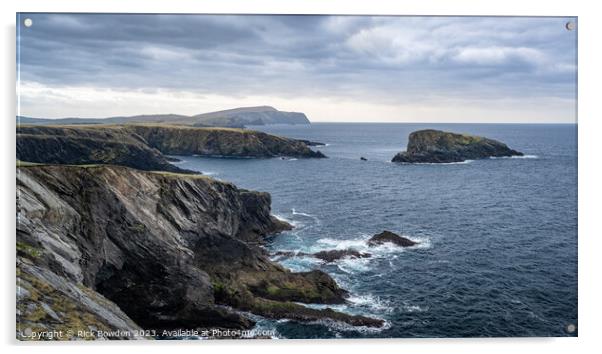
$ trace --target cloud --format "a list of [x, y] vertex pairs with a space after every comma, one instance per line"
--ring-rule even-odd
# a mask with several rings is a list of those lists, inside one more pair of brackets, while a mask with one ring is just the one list
[[[27, 28], [20, 25], [18, 39], [20, 76], [23, 82], [57, 91], [90, 88], [120, 92], [179, 92], [183, 95], [230, 98], [233, 103], [245, 97], [262, 97], [274, 101], [324, 99], [393, 107], [413, 104], [436, 105], [441, 101], [478, 102], [480, 106], [491, 100], [511, 99], [526, 106], [539, 100], [566, 102], [575, 96], [576, 31], [569, 32], [564, 27], [565, 19], [561, 18], [338, 16], [172, 15], [22, 14], [33, 19], [34, 26]], [[25, 99], [22, 108], [25, 112], [35, 110], [35, 100]], [[99, 107], [93, 106], [87, 116], [97, 116]], [[167, 106], [164, 111], [179, 112]], [[57, 112], [64, 107], [57, 103]], [[24, 89], [23, 96], [32, 93]]]
[[539, 50], [533, 48], [523, 47], [485, 47], [481, 48], [467, 47], [459, 50], [458, 54], [454, 56], [454, 60], [464, 63], [482, 65], [501, 65], [513, 62], [521, 62], [535, 65], [540, 64], [546, 61], [543, 53]]

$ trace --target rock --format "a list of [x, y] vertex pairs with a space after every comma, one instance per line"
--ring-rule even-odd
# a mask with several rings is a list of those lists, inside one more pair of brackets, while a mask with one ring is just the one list
[[343, 250], [333, 250], [321, 251], [313, 254], [314, 257], [321, 259], [327, 262], [332, 262], [340, 259], [349, 257], [350, 258], [366, 258], [371, 257], [371, 254], [367, 253], [360, 252], [354, 249], [345, 249]]
[[184, 173], [197, 173], [181, 169], [169, 163], [169, 161], [162, 153], [151, 147], [142, 139], [125, 130], [98, 126], [79, 126], [75, 127], [65, 126], [18, 126], [17, 131], [16, 144], [17, 159], [22, 161], [38, 163], [83, 165], [88, 164], [109, 164], [126, 166], [148, 171], [154, 170]]
[[[20, 315], [18, 323], [58, 330], [87, 326], [103, 329], [157, 329], [226, 328], [241, 329], [254, 327], [253, 321], [236, 311], [241, 310], [273, 318], [309, 319], [328, 318], [353, 324], [372, 320], [326, 311], [309, 311], [296, 303], [344, 304], [347, 294], [328, 274], [318, 271], [294, 273], [269, 260], [264, 250], [256, 245], [263, 243], [269, 235], [292, 227], [270, 215], [270, 194], [240, 189], [229, 183], [214, 180], [206, 176], [156, 172], [146, 172], [118, 166], [76, 166], [54, 165], [19, 167], [17, 175], [17, 249], [18, 275], [31, 295], [17, 302]], [[40, 303], [46, 303], [61, 319], [49, 321]], [[31, 314], [26, 311], [30, 304], [39, 304]]]
[[498, 141], [482, 137], [440, 131], [429, 129], [425, 130], [416, 131], [410, 134], [407, 150], [399, 153], [392, 159], [392, 162], [413, 163], [442, 163], [461, 162], [467, 160], [479, 159], [493, 157], [516, 156], [522, 156], [522, 153], [511, 149], [506, 145]]
[[19, 285], [17, 285], [16, 288], [17, 301], [23, 300], [29, 298], [30, 296], [30, 292], [25, 288]]
[[238, 128], [242, 128], [248, 125], [291, 124], [311, 124], [305, 114], [297, 112], [289, 112], [281, 111], [269, 106], [257, 106], [255, 107], [243, 107], [188, 116], [175, 114], [161, 114], [126, 116], [121, 116], [102, 118], [70, 118], [52, 119], [36, 118], [17, 116], [17, 124], [56, 125], [93, 124], [97, 125], [120, 124], [159, 124], [230, 127]]
[[60, 317], [59, 317], [53, 309], [47, 304], [43, 302], [40, 303], [41, 306], [48, 315], [49, 316], [54, 320], [57, 321], [61, 321]]
[[195, 125], [230, 127], [240, 128], [251, 125], [287, 124], [301, 124], [303, 125], [311, 123], [304, 114], [299, 112], [289, 112], [281, 111], [269, 106], [257, 106], [255, 107], [244, 107], [220, 111], [201, 114], [191, 117], [196, 119]]
[[264, 158], [284, 156], [302, 158], [325, 158], [321, 152], [312, 150], [305, 144], [294, 139], [290, 139], [252, 130], [228, 128], [198, 128], [183, 126], [151, 125], [131, 125], [123, 128], [145, 139], [148, 145], [168, 155], [194, 155], [220, 157], [247, 157]]
[[[31, 340], [31, 338], [23, 337], [20, 331], [28, 328], [62, 331], [66, 333], [70, 330], [74, 332], [58, 339], [66, 340], [75, 339], [86, 339], [77, 337], [77, 331], [92, 325], [101, 330], [111, 331], [118, 330], [133, 332], [142, 330], [112, 302], [96, 292], [63, 276], [59, 276], [45, 267], [40, 267], [32, 264], [32, 260], [17, 256], [17, 273], [22, 284], [25, 280], [29, 286], [28, 291], [32, 295], [28, 298], [17, 299], [17, 338], [23, 340]], [[141, 337], [118, 336], [112, 339], [145, 339]]]
[[194, 155], [224, 157], [251, 157], [262, 158], [281, 156], [304, 158], [325, 158], [321, 152], [312, 150], [303, 143], [296, 140], [276, 136], [260, 132], [239, 129], [219, 128], [194, 128], [186, 126], [157, 125], [96, 125], [56, 126], [38, 125], [34, 126], [20, 125], [17, 129], [17, 159], [26, 162], [60, 164], [109, 164], [126, 166], [148, 171], [164, 171], [180, 173], [199, 173], [179, 168], [169, 162], [174, 162], [174, 158], [169, 158], [163, 155]]
[[277, 319], [289, 319], [302, 322], [311, 322], [320, 320], [335, 321], [346, 323], [355, 326], [363, 326], [375, 328], [383, 326], [384, 320], [358, 315], [351, 315], [335, 311], [331, 308], [321, 309], [320, 310], [311, 308], [298, 304], [289, 302], [285, 303], [261, 299], [254, 305], [253, 310], [258, 313], [260, 313], [267, 317]]
[[388, 242], [396, 245], [402, 247], [410, 247], [419, 243], [398, 235], [389, 231], [384, 231], [371, 237], [368, 241], [368, 245], [371, 247], [381, 245]]
[[342, 250], [329, 250], [321, 251], [314, 253], [310, 253], [290, 251], [279, 251], [272, 253], [272, 256], [279, 260], [281, 260], [293, 257], [302, 257], [309, 256], [317, 258], [323, 260], [327, 262], [333, 262], [340, 259], [348, 257], [351, 258], [366, 258], [371, 257], [371, 254], [358, 251], [354, 249], [346, 249]]
[[307, 145], [308, 146], [325, 146], [326, 144], [320, 142], [316, 142], [308, 140], [302, 139], [297, 139], [297, 141], [299, 141]]

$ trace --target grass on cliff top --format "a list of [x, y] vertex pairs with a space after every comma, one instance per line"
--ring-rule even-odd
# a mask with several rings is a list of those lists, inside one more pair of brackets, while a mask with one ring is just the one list
[[169, 123], [162, 124], [158, 123], [127, 123], [129, 124], [115, 125], [109, 125], [116, 127], [123, 127], [138, 126], [156, 128], [168, 128], [172, 129], [193, 130], [200, 130], [223, 131], [230, 131], [237, 132], [246, 133], [255, 132], [252, 130], [239, 128], [221, 127], [198, 127], [187, 125], [180, 125]]

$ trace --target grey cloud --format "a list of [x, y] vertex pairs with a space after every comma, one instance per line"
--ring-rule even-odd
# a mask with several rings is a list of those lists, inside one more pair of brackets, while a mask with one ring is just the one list
[[376, 101], [401, 102], [439, 95], [477, 98], [538, 96], [571, 97], [574, 93], [576, 43], [576, 33], [564, 30], [564, 18], [396, 17], [314, 16], [150, 15], [41, 14], [22, 14], [33, 19], [35, 25], [28, 29], [21, 25], [19, 41], [21, 79], [51, 85], [82, 85], [126, 89], [153, 89], [160, 88], [235, 96], [254, 94], [290, 96], [350, 97]]

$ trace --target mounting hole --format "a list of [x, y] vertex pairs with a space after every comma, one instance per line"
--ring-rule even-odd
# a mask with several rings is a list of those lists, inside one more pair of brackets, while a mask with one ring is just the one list
[[569, 333], [574, 333], [576, 330], [576, 326], [573, 324], [568, 324], [566, 328], [566, 331]]
[[571, 31], [575, 29], [576, 28], [576, 24], [572, 21], [570, 21], [565, 24], [565, 28], [569, 31]]
[[26, 18], [24, 21], [24, 25], [27, 27], [31, 27], [33, 23], [32, 19], [30, 18]]

